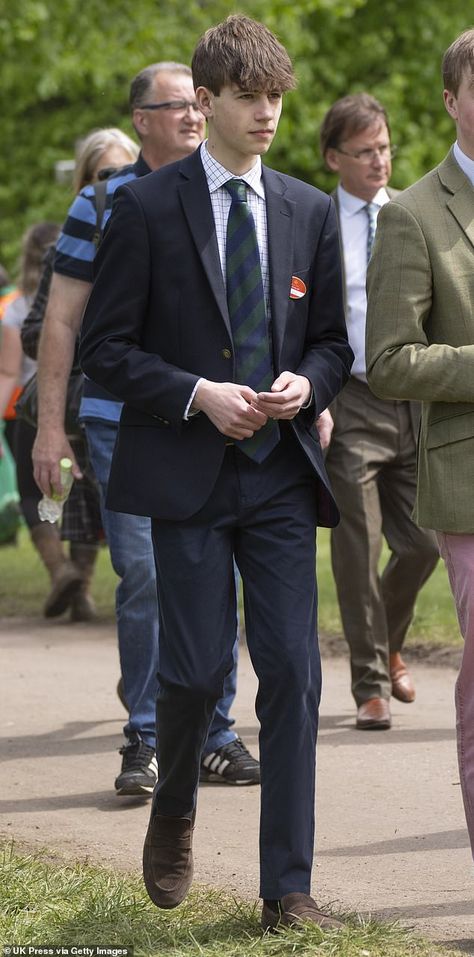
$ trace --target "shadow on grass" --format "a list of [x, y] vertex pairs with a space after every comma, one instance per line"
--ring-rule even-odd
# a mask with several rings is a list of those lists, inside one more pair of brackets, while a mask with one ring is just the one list
[[463, 953], [470, 955], [474, 957], [474, 937], [468, 938], [448, 940], [443, 943], [448, 947], [455, 949]]

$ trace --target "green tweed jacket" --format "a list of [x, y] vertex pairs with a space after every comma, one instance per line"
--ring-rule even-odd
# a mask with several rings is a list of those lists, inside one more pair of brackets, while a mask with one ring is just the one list
[[384, 207], [379, 214], [375, 245], [368, 273], [367, 362], [369, 385], [376, 394], [385, 398], [421, 399], [423, 403], [418, 452], [418, 491], [414, 517], [419, 525], [448, 532], [474, 533], [474, 188], [457, 163], [451, 151], [440, 165]]

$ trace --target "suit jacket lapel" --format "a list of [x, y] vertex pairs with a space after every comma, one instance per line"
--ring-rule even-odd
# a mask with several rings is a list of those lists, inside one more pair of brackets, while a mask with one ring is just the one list
[[215, 226], [208, 187], [198, 150], [182, 162], [179, 169], [182, 179], [178, 186], [185, 216], [202, 262], [210, 285], [230, 336], [232, 338], [231, 328], [224, 283], [216, 236]]
[[345, 309], [347, 310], [347, 294], [346, 275], [344, 254], [344, 250], [342, 241], [341, 220], [341, 211], [338, 191], [337, 188], [331, 192], [331, 196], [334, 201], [335, 205], [338, 224], [338, 229], [339, 243], [341, 258], [341, 267], [343, 282], [343, 292]]
[[474, 247], [474, 188], [457, 163], [451, 150], [446, 158], [438, 168], [438, 175], [441, 182], [452, 195], [447, 200], [447, 205]]
[[271, 320], [274, 358], [276, 363], [275, 374], [279, 373], [281, 352], [287, 325], [287, 317], [290, 298], [293, 259], [295, 216], [296, 204], [283, 196], [286, 188], [283, 182], [275, 171], [262, 167], [266, 201], [269, 264], [270, 286]]

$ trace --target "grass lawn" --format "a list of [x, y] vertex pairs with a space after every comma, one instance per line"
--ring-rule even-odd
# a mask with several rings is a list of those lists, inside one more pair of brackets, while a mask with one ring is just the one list
[[[39, 616], [48, 587], [48, 578], [39, 558], [31, 544], [26, 530], [22, 528], [17, 546], [0, 546], [1, 575], [0, 580], [0, 617]], [[440, 561], [436, 570], [419, 595], [415, 618], [410, 630], [408, 643], [435, 646], [451, 646], [460, 645], [461, 641], [444, 566]], [[320, 631], [332, 635], [341, 635], [341, 626], [330, 562], [329, 531], [321, 528], [318, 532], [318, 570]], [[112, 620], [114, 616], [114, 592], [117, 579], [111, 567], [108, 550], [105, 546], [100, 551], [93, 587], [93, 592], [101, 618]], [[388, 559], [386, 550], [382, 557], [382, 563]]]
[[202, 888], [193, 890], [184, 904], [174, 911], [158, 911], [149, 900], [139, 876], [115, 873], [84, 863], [68, 866], [47, 854], [26, 855], [16, 851], [10, 843], [0, 847], [0, 940], [3, 945], [70, 947], [101, 946], [134, 947], [134, 957], [436, 957], [446, 957], [454, 952], [414, 936], [397, 925], [362, 921], [352, 914], [343, 930], [324, 934], [317, 927], [262, 936], [259, 925], [260, 907]]
[[[43, 604], [49, 589], [49, 580], [48, 575], [31, 541], [26, 528], [21, 528], [17, 545], [0, 545], [0, 618], [17, 617], [40, 617]], [[100, 548], [93, 585], [93, 592], [101, 618], [113, 620], [114, 616], [114, 592], [118, 580], [111, 566], [108, 549], [106, 546]], [[65, 542], [65, 550], [68, 551], [68, 546]]]

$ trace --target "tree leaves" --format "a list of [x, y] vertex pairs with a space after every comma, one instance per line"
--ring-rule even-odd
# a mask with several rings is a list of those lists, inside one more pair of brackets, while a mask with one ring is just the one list
[[[228, 15], [229, 5], [223, 0], [189, 0], [185, 5], [172, 0], [142, 0], [133, 6], [126, 0], [61, 0], [61, 4], [48, 0], [0, 0], [0, 53], [2, 65], [2, 148], [0, 152], [0, 260], [12, 266], [24, 227], [41, 218], [63, 220], [72, 195], [54, 182], [54, 162], [73, 156], [75, 140], [95, 127], [117, 125], [132, 134], [127, 105], [130, 79], [145, 65], [162, 59], [189, 62], [197, 40], [207, 27]], [[275, 31], [293, 58], [299, 82], [297, 90], [286, 97], [279, 132], [268, 158], [269, 164], [326, 189], [333, 188], [335, 180], [325, 169], [317, 147], [320, 122], [333, 100], [349, 92], [367, 90], [382, 100], [390, 115], [394, 140], [401, 148], [394, 167], [393, 185], [405, 187], [442, 159], [454, 137], [454, 128], [443, 107], [440, 59], [447, 46], [466, 26], [465, 0], [430, 0], [334, 0], [241, 0], [240, 11], [260, 19]]]

